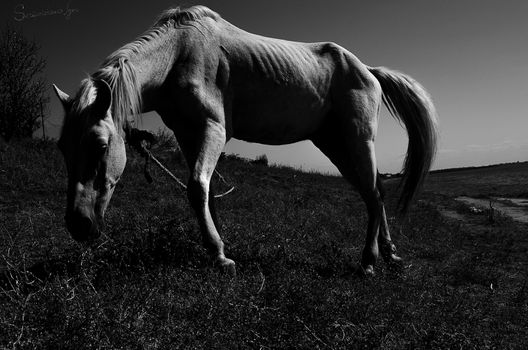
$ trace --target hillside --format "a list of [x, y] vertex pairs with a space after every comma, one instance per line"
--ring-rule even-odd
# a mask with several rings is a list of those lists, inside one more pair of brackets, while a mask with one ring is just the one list
[[[400, 273], [387, 270], [380, 260], [375, 278], [363, 279], [355, 273], [367, 222], [363, 203], [341, 177], [304, 173], [287, 168], [269, 167], [228, 157], [219, 164], [219, 171], [236, 190], [217, 201], [220, 220], [228, 256], [237, 261], [237, 278], [232, 280], [212, 269], [201, 244], [198, 228], [183, 191], [156, 168], [150, 169], [155, 181], [149, 185], [142, 174], [143, 161], [129, 150], [128, 166], [109, 206], [105, 235], [92, 250], [73, 242], [63, 225], [66, 179], [63, 161], [53, 142], [27, 141], [0, 146], [0, 348], [157, 348], [308, 348], [312, 349], [389, 348], [522, 348], [528, 338], [528, 227], [499, 214], [489, 223], [486, 213], [473, 214], [454, 198], [461, 195], [523, 197], [528, 191], [527, 168], [491, 168], [431, 175], [422, 194], [402, 226], [393, 218], [396, 183], [388, 180], [388, 209], [393, 238], [407, 265]], [[187, 172], [173, 155], [158, 149], [155, 153], [184, 180]], [[462, 220], [443, 215], [446, 209], [458, 213]]]

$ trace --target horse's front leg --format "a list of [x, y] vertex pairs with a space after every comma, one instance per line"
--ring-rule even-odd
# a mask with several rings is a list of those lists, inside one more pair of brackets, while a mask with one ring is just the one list
[[215, 224], [217, 221], [215, 211], [211, 209], [210, 205], [214, 199], [213, 194], [209, 192], [211, 178], [226, 141], [226, 135], [225, 128], [219, 123], [212, 121], [207, 121], [203, 130], [192, 132], [186, 131], [188, 137], [184, 137], [179, 141], [188, 162], [190, 171], [190, 177], [187, 192], [190, 203], [196, 214], [200, 228], [204, 245], [210, 255], [213, 259], [215, 265], [231, 275], [235, 275], [236, 271], [234, 261], [225, 257], [224, 248], [224, 244], [221, 239]]

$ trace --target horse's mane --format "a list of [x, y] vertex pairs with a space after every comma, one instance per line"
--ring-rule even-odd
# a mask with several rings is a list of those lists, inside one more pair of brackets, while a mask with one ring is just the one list
[[178, 7], [164, 11], [160, 16], [154, 27], [157, 26], [162, 25], [168, 22], [172, 21], [175, 26], [183, 26], [188, 25], [192, 22], [198, 21], [203, 18], [211, 18], [215, 20], [220, 18], [219, 14], [204, 6], [198, 5], [186, 9], [182, 9]]
[[90, 103], [93, 98], [90, 91], [94, 80], [101, 79], [107, 82], [112, 90], [112, 102], [111, 111], [114, 122], [118, 130], [127, 127], [127, 115], [137, 115], [141, 113], [141, 93], [134, 66], [129, 61], [130, 56], [140, 53], [144, 50], [148, 43], [161, 35], [165, 28], [172, 27], [178, 28], [191, 26], [201, 31], [196, 25], [202, 18], [211, 18], [215, 20], [221, 17], [215, 12], [204, 6], [194, 6], [186, 9], [178, 7], [164, 11], [151, 28], [135, 40], [123, 46], [108, 56], [103, 62], [98, 70], [82, 82], [74, 107], [79, 110]]

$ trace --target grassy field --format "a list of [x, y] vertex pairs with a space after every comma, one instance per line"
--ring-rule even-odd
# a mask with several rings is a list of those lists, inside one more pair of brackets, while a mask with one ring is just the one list
[[[229, 158], [219, 163], [219, 170], [237, 189], [217, 201], [222, 233], [227, 246], [227, 254], [237, 262], [238, 276], [232, 280], [212, 269], [201, 244], [197, 225], [183, 192], [158, 171], [153, 168], [154, 184], [147, 184], [142, 174], [142, 161], [129, 151], [129, 164], [113, 198], [107, 216], [106, 234], [91, 250], [72, 241], [63, 224], [66, 179], [62, 160], [53, 142], [28, 141], [0, 146], [0, 348], [26, 349], [233, 349], [302, 348], [307, 349], [400, 348], [527, 348], [528, 339], [528, 227], [499, 214], [491, 224], [486, 213], [474, 214], [453, 198], [460, 195], [483, 197], [497, 195], [515, 197], [528, 196], [528, 165], [524, 163], [433, 175], [402, 226], [391, 218], [393, 237], [407, 265], [399, 274], [388, 270], [380, 260], [375, 278], [364, 279], [355, 274], [366, 227], [364, 204], [341, 178], [306, 173]], [[173, 156], [161, 150], [156, 153], [185, 179], [186, 173]], [[391, 216], [396, 198], [395, 184], [388, 180], [388, 211]], [[443, 216], [440, 208], [452, 210], [464, 217], [463, 222]]]

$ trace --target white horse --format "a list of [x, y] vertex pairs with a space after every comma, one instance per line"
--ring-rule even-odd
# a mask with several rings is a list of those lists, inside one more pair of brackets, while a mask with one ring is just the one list
[[148, 111], [156, 111], [174, 132], [189, 166], [188, 199], [197, 216], [204, 244], [217, 266], [231, 273], [235, 273], [235, 263], [224, 255], [224, 245], [219, 235], [209, 190], [211, 177], [224, 146], [232, 137], [246, 141], [277, 145], [310, 140], [335, 164], [342, 174], [359, 192], [367, 207], [369, 219], [365, 245], [360, 262], [366, 274], [373, 274], [379, 251], [388, 264], [401, 262], [390, 237], [377, 170], [374, 145], [381, 102], [385, 103], [392, 115], [404, 124], [409, 137], [407, 156], [404, 164], [402, 194], [400, 200], [402, 212], [406, 210], [428, 171], [435, 153], [437, 135], [434, 107], [426, 91], [410, 77], [388, 69], [368, 67], [347, 50], [333, 43], [300, 43], [259, 36], [237, 28], [206, 7], [196, 6], [186, 9], [170, 9], [142, 36], [111, 54], [97, 71], [83, 81], [75, 97], [71, 98], [54, 86], [66, 113], [59, 144], [68, 169], [68, 185], [66, 225], [75, 240], [88, 240], [98, 237], [106, 208], [126, 163], [124, 140], [130, 129], [129, 117]]

